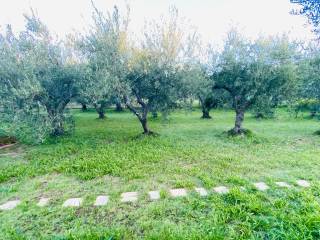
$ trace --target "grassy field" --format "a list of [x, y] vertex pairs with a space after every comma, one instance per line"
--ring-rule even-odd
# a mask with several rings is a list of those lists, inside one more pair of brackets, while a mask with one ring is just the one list
[[[141, 131], [139, 123], [130, 112], [119, 113], [108, 111], [106, 120], [98, 120], [95, 112], [82, 113], [75, 109], [76, 129], [74, 135], [55, 140], [51, 139], [39, 146], [18, 146], [0, 152], [0, 203], [17, 198], [22, 199], [22, 204], [12, 211], [0, 212], [0, 239], [320, 239], [320, 206], [319, 202], [320, 184], [320, 137], [312, 134], [320, 128], [319, 121], [301, 117], [295, 119], [282, 109], [275, 119], [259, 121], [246, 114], [245, 127], [251, 129], [255, 135], [245, 138], [230, 138], [223, 133], [233, 127], [234, 113], [224, 111], [214, 111], [212, 120], [200, 120], [200, 111], [187, 112], [181, 111], [171, 114], [168, 122], [164, 122], [160, 119], [150, 119], [151, 129], [160, 134], [156, 137], [137, 137]], [[203, 198], [193, 193], [182, 199], [171, 199], [168, 195], [168, 188], [183, 187], [189, 189], [200, 185], [208, 189], [219, 185], [227, 186], [232, 189], [229, 194], [221, 196], [216, 194]], [[292, 183], [298, 179], [307, 179], [313, 184], [309, 190], [296, 187], [291, 189], [281, 189], [274, 186], [274, 181], [285, 181]], [[139, 202], [129, 204], [119, 203], [119, 195], [125, 191], [139, 191]], [[69, 197], [84, 197], [84, 204], [79, 209], [65, 209], [60, 206]], [[106, 207], [92, 207], [96, 195], [109, 194], [110, 201]], [[257, 192], [251, 183], [263, 180], [272, 187], [268, 192]], [[52, 198], [50, 206], [41, 209], [36, 206], [37, 198], [44, 196]], [[155, 202], [148, 201], [147, 191], [161, 190], [162, 199]], [[245, 186], [248, 190], [240, 191], [240, 186]]]

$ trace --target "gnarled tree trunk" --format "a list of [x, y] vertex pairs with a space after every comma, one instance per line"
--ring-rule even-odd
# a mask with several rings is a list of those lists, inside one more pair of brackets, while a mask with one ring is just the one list
[[202, 117], [200, 118], [205, 119], [211, 119], [212, 117], [210, 115], [210, 108], [207, 107], [205, 103], [205, 100], [200, 97], [199, 96], [199, 100], [202, 110]]
[[82, 109], [83, 112], [87, 111], [87, 105], [83, 103], [81, 103]]
[[51, 126], [52, 128], [51, 132], [51, 136], [61, 136], [65, 133], [63, 123], [63, 111], [57, 110], [58, 109], [47, 108], [48, 115], [51, 122]]
[[154, 133], [149, 129], [147, 120], [147, 116], [149, 111], [148, 105], [145, 103], [144, 103], [142, 99], [137, 96], [136, 95], [138, 103], [141, 107], [141, 112], [138, 110], [132, 105], [130, 103], [128, 99], [125, 99], [125, 103], [128, 109], [136, 115], [142, 126], [143, 130], [143, 134], [148, 135], [150, 135]]
[[146, 118], [142, 118], [144, 119], [139, 119], [141, 124], [143, 128], [143, 130], [144, 132], [142, 133], [147, 135], [151, 133], [151, 132], [148, 127], [147, 120]]
[[202, 117], [200, 118], [207, 119], [211, 119], [212, 117], [210, 115], [210, 109], [206, 108], [207, 107], [202, 107]]
[[122, 108], [121, 102], [118, 101], [114, 104], [116, 105], [116, 109], [114, 109], [118, 112], [122, 112], [123, 110], [123, 106]]
[[238, 109], [236, 111], [235, 125], [233, 129], [233, 133], [237, 135], [243, 133], [242, 125], [244, 118], [244, 113], [245, 111], [241, 109], [242, 110]]
[[104, 119], [105, 117], [105, 108], [104, 104], [94, 104], [94, 106], [99, 116], [98, 118], [100, 119]]

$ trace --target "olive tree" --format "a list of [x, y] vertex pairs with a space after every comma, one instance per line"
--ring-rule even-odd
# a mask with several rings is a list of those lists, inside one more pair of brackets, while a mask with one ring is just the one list
[[290, 44], [285, 36], [271, 39], [265, 38], [261, 38], [254, 41], [250, 41], [239, 34], [239, 32], [233, 29], [228, 33], [223, 50], [219, 58], [219, 63], [217, 66], [216, 71], [212, 76], [215, 81], [214, 89], [222, 89], [229, 93], [233, 107], [236, 113], [235, 126], [229, 133], [237, 135], [246, 133], [242, 126], [245, 112], [258, 102], [262, 98], [270, 102], [279, 96], [290, 90], [290, 85], [295, 77], [295, 69], [292, 61], [294, 45]]
[[7, 40], [4, 46], [9, 46], [9, 50], [4, 52], [4, 54], [12, 54], [3, 60], [10, 60], [10, 65], [3, 66], [2, 71], [8, 75], [1, 74], [5, 82], [3, 89], [8, 93], [2, 96], [8, 102], [11, 96], [15, 96], [15, 106], [24, 111], [28, 110], [28, 114], [34, 118], [36, 113], [44, 118], [50, 123], [49, 132], [54, 136], [58, 136], [65, 133], [66, 119], [65, 111], [67, 105], [73, 98], [77, 96], [78, 88], [82, 78], [82, 67], [72, 57], [71, 50], [67, 48], [65, 44], [53, 37], [45, 26], [36, 15], [32, 12], [31, 16], [25, 14], [26, 22], [26, 29], [19, 34], [15, 39], [12, 34], [9, 41], [7, 36]]
[[195, 63], [190, 65], [185, 73], [184, 81], [184, 85], [186, 85], [189, 91], [189, 97], [193, 100], [198, 100], [202, 111], [202, 117], [200, 118], [207, 119], [211, 119], [210, 112], [211, 109], [217, 106], [218, 102], [214, 95], [212, 90], [213, 82], [202, 63]]
[[117, 93], [116, 89], [119, 84], [119, 79], [123, 78], [123, 73], [126, 68], [125, 57], [124, 59], [127, 41], [127, 29], [129, 21], [129, 7], [127, 10], [127, 14], [123, 16], [120, 13], [117, 7], [115, 6], [112, 12], [108, 12], [105, 14], [96, 8], [96, 7], [92, 2], [93, 11], [92, 16], [93, 24], [85, 35], [78, 37], [77, 42], [78, 52], [88, 67], [89, 72], [87, 84], [81, 89], [81, 97], [85, 99], [88, 103], [93, 105], [99, 115], [100, 120], [105, 117], [105, 108], [114, 102], [120, 110], [121, 104], [119, 101], [120, 97]]
[[34, 77], [32, 69], [25, 57], [25, 41], [23, 36], [16, 36], [11, 29], [11, 26], [7, 26], [7, 31], [2, 34], [0, 32], [0, 126], [1, 134], [9, 135], [16, 138], [20, 141], [30, 143], [38, 143], [43, 141], [47, 133], [48, 119], [40, 114], [38, 107], [33, 101], [33, 96], [39, 89], [36, 79]]
[[[46, 27], [33, 12], [31, 16], [26, 16], [27, 22], [27, 27], [25, 32], [23, 33], [27, 43], [27, 58], [33, 70], [34, 77], [37, 82], [39, 87], [38, 91], [34, 93], [33, 99], [41, 104], [45, 109], [50, 120], [52, 129], [50, 134], [53, 136], [59, 136], [65, 134], [66, 118], [65, 111], [68, 103], [73, 99], [78, 96], [79, 90], [83, 76], [84, 68], [73, 58], [72, 51], [62, 42], [52, 36]], [[71, 128], [73, 124], [71, 120]]]
[[320, 53], [317, 47], [313, 44], [309, 44], [309, 45], [303, 52], [302, 58], [299, 62], [298, 67], [298, 73], [299, 79], [297, 99], [295, 103], [295, 107], [296, 115], [300, 111], [309, 111], [311, 116], [312, 117], [316, 116], [317, 113], [320, 112], [320, 79], [319, 75], [320, 71]]
[[136, 115], [142, 126], [144, 135], [153, 134], [148, 125], [148, 112], [154, 113], [158, 111], [166, 113], [171, 109], [175, 107], [181, 96], [183, 85], [183, 71], [184, 65], [188, 58], [192, 55], [195, 36], [186, 32], [176, 9], [171, 8], [170, 13], [168, 18], [164, 18], [159, 22], [152, 21], [145, 27], [142, 42], [133, 47], [130, 56], [128, 63], [128, 73], [125, 79], [124, 85], [126, 89], [123, 94], [123, 97], [126, 107]]

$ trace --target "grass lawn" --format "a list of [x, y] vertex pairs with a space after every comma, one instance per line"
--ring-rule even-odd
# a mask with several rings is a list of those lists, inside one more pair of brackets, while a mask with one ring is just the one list
[[[247, 113], [244, 126], [254, 131], [254, 136], [247, 138], [229, 138], [223, 132], [233, 127], [234, 112], [214, 111], [212, 120], [201, 120], [199, 110], [191, 112], [179, 111], [170, 115], [170, 120], [166, 124], [160, 119], [150, 119], [150, 128], [160, 135], [156, 137], [136, 137], [142, 130], [136, 118], [130, 112], [118, 113], [108, 111], [106, 120], [98, 120], [95, 112], [82, 113], [75, 109], [76, 129], [74, 135], [55, 140], [51, 139], [39, 146], [20, 146], [0, 151], [0, 204], [8, 200], [19, 198], [23, 201], [15, 210], [0, 212], [0, 239], [291, 239], [320, 239], [320, 206], [319, 202], [320, 186], [320, 137], [312, 134], [320, 128], [319, 121], [305, 118], [292, 118], [282, 109], [275, 119], [257, 121]], [[182, 199], [173, 199], [168, 196], [168, 189], [182, 187], [191, 190], [195, 187], [201, 186], [209, 190], [218, 185], [230, 187], [231, 192], [226, 195], [211, 194], [207, 197], [199, 197], [195, 192]], [[273, 184], [277, 181], [285, 181], [291, 184], [298, 179], [307, 179], [313, 184], [309, 189], [298, 188], [282, 189]], [[126, 191], [139, 191], [139, 202], [128, 204], [118, 202], [120, 194]], [[62, 203], [69, 197], [84, 197], [83, 206], [74, 209], [61, 207]], [[110, 201], [105, 207], [92, 207], [96, 195], [106, 194], [110, 196]], [[257, 192], [251, 183], [265, 181], [272, 188], [266, 192]], [[161, 190], [161, 200], [153, 202], [148, 201], [147, 192], [152, 190]], [[36, 206], [37, 200], [43, 196], [53, 198], [48, 207], [40, 208]], [[247, 190], [241, 191], [240, 186], [245, 186]]]

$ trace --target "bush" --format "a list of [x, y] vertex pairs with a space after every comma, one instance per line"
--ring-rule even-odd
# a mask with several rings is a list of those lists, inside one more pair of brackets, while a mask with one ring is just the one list
[[299, 99], [301, 100], [297, 100], [293, 105], [292, 108], [294, 112], [296, 117], [301, 113], [306, 112], [310, 112], [310, 117], [316, 117], [320, 112], [320, 101], [315, 99]]

